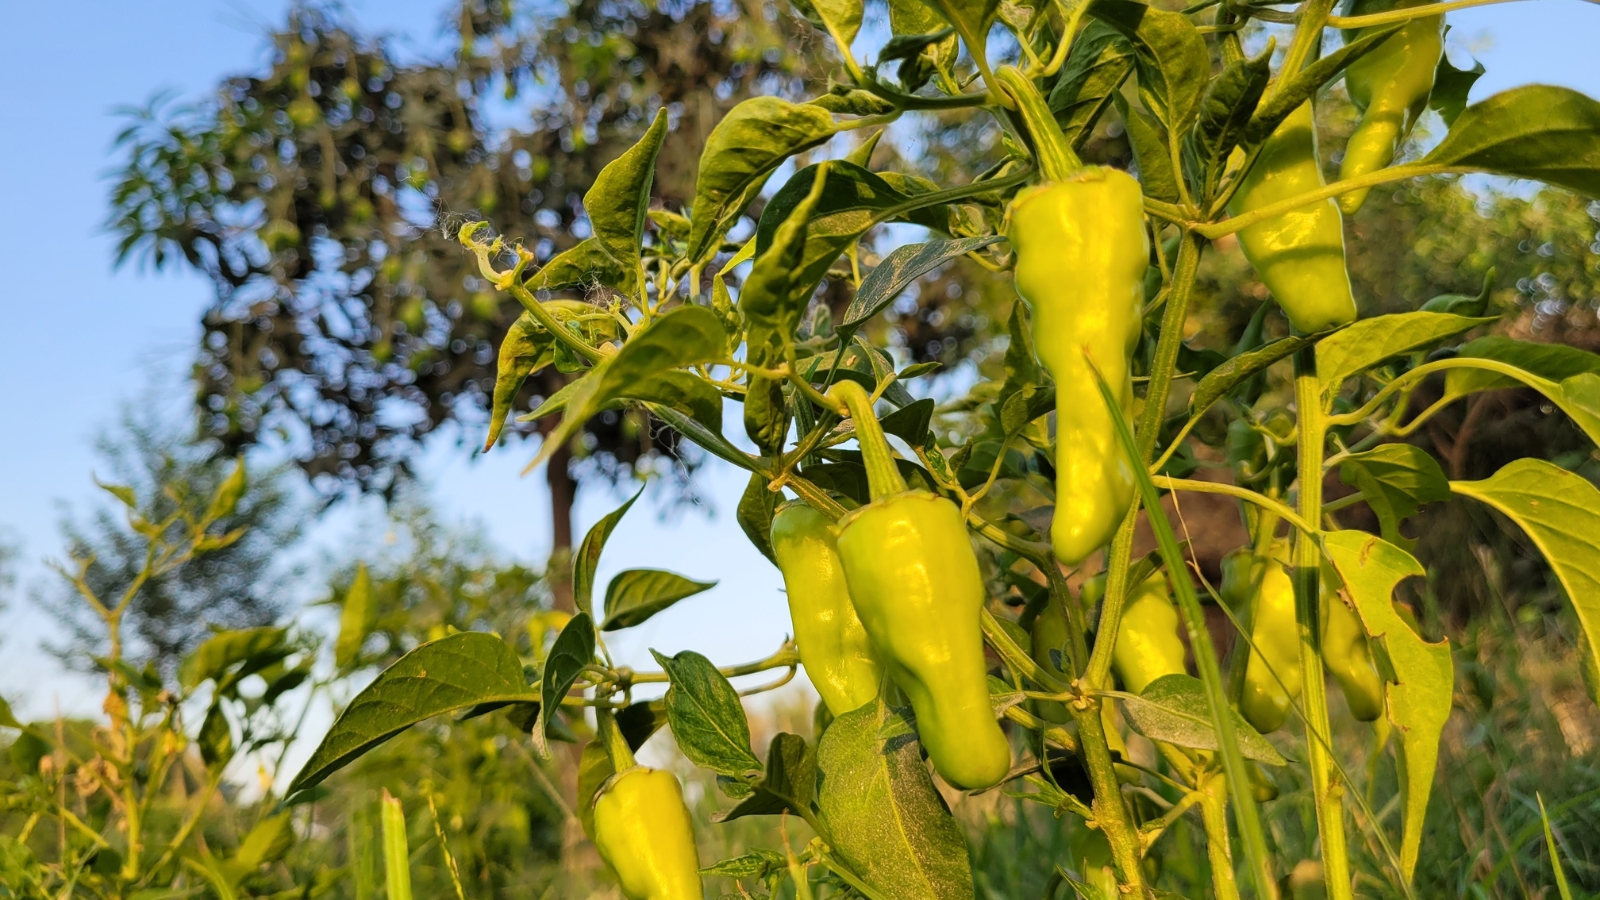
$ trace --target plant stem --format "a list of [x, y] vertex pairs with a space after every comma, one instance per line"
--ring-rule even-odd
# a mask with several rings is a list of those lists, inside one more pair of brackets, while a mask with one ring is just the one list
[[866, 471], [872, 500], [876, 501], [908, 491], [907, 485], [890, 450], [881, 426], [872, 409], [871, 400], [859, 384], [847, 380], [833, 385], [828, 392], [827, 399], [841, 403], [847, 407], [854, 425], [856, 437]]
[[[1331, 738], [1321, 646], [1320, 591], [1321, 554], [1318, 537], [1298, 530], [1294, 546], [1296, 613], [1300, 638], [1300, 656], [1303, 673], [1303, 702], [1309, 736], [1306, 746], [1320, 837], [1325, 880], [1330, 900], [1350, 900], [1352, 887], [1343, 814], [1343, 786], [1334, 782], [1330, 752]], [[1322, 521], [1322, 457], [1325, 441], [1325, 421], [1314, 347], [1296, 352], [1294, 359], [1298, 431], [1299, 510], [1302, 521], [1316, 525]]]
[[1207, 837], [1207, 851], [1211, 869], [1212, 882], [1217, 900], [1239, 900], [1239, 892], [1234, 869], [1226, 810], [1226, 777], [1221, 772], [1209, 776], [1203, 789], [1198, 792], [1203, 822]]
[[1079, 750], [1087, 769], [1093, 790], [1092, 809], [1096, 822], [1104, 833], [1110, 845], [1119, 885], [1129, 894], [1142, 897], [1145, 893], [1141, 866], [1141, 839], [1124, 802], [1104, 730], [1101, 707], [1105, 700], [1086, 696], [1081, 702], [1066, 704], [1078, 725], [1080, 742]]

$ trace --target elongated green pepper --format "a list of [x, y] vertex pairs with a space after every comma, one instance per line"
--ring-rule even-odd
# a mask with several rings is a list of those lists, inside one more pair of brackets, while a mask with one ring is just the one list
[[1303, 677], [1293, 581], [1279, 559], [1257, 557], [1250, 548], [1240, 548], [1223, 558], [1221, 597], [1243, 616], [1250, 630], [1252, 643], [1238, 700], [1240, 711], [1251, 725], [1264, 734], [1277, 730], [1285, 723], [1292, 700], [1301, 693]]
[[671, 772], [635, 767], [617, 774], [603, 787], [594, 802], [594, 842], [602, 857], [615, 873], [628, 900], [701, 900], [703, 893], [692, 823], [678, 780]]
[[1130, 592], [1125, 604], [1113, 651], [1113, 666], [1128, 692], [1141, 694], [1149, 684], [1162, 676], [1186, 672], [1186, 650], [1179, 636], [1179, 617], [1164, 573], [1156, 572]]
[[839, 381], [828, 394], [843, 404], [852, 418], [868, 476], [872, 501], [839, 520], [837, 544], [851, 598], [875, 650], [894, 681], [910, 698], [920, 739], [940, 776], [964, 790], [990, 787], [1002, 780], [1010, 768], [1010, 747], [999, 726], [990, 701], [980, 619], [986, 595], [976, 557], [958, 506], [943, 497], [921, 490], [909, 490], [899, 472], [864, 389], [852, 381]]
[[1034, 140], [1045, 182], [1018, 194], [1010, 204], [1008, 237], [1016, 255], [1015, 288], [1032, 310], [1036, 353], [1056, 383], [1056, 502], [1050, 537], [1058, 559], [1075, 566], [1109, 541], [1133, 502], [1134, 486], [1132, 467], [1116, 442], [1112, 414], [1095, 387], [1092, 372], [1096, 368], [1116, 394], [1125, 414], [1134, 403], [1130, 359], [1141, 334], [1145, 275], [1150, 257], [1140, 185], [1131, 175], [1112, 168], [1083, 165], [1073, 153], [1033, 83], [1014, 68], [1000, 70], [1001, 83], [1015, 99]]
[[[1352, 321], [1358, 316], [1346, 267], [1342, 220], [1337, 204], [1330, 198], [1255, 223], [1238, 232], [1241, 249], [1296, 330], [1311, 334]], [[1234, 217], [1321, 188], [1325, 183], [1318, 159], [1312, 106], [1309, 101], [1288, 116], [1266, 142], [1227, 207]]]
[[771, 524], [771, 539], [777, 563], [783, 575], [798, 650], [807, 675], [834, 717], [856, 709], [878, 696], [883, 670], [874, 654], [869, 638], [851, 600], [832, 524], [825, 516], [803, 503], [792, 502], [780, 507]]
[[[1443, 15], [1413, 18], [1371, 52], [1350, 64], [1345, 73], [1345, 86], [1352, 102], [1363, 115], [1347, 144], [1341, 165], [1340, 178], [1345, 181], [1389, 166], [1427, 105], [1443, 49]], [[1345, 14], [1355, 16], [1432, 4], [1438, 0], [1349, 0]], [[1338, 205], [1347, 216], [1359, 210], [1371, 188], [1361, 188], [1340, 196]], [[1347, 43], [1364, 36], [1369, 29], [1359, 29], [1345, 33]]]

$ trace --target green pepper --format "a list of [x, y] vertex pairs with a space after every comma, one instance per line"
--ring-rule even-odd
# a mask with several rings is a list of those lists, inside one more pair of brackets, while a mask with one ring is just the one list
[[1257, 557], [1251, 548], [1241, 548], [1226, 555], [1222, 562], [1222, 581], [1220, 593], [1224, 601], [1241, 615], [1251, 634], [1251, 646], [1238, 699], [1240, 712], [1251, 725], [1265, 735], [1282, 727], [1293, 699], [1300, 694], [1303, 678], [1293, 581], [1279, 559]]
[[[1345, 73], [1345, 86], [1352, 102], [1363, 116], [1346, 145], [1339, 177], [1344, 181], [1388, 167], [1427, 105], [1443, 49], [1443, 15], [1413, 18], [1371, 52], [1350, 64]], [[1430, 4], [1438, 0], [1349, 0], [1345, 15], [1356, 16]], [[1361, 188], [1342, 195], [1337, 202], [1347, 216], [1359, 210], [1371, 188]], [[1346, 43], [1362, 38], [1370, 29], [1359, 29], [1345, 32]]]
[[1056, 556], [1073, 567], [1109, 541], [1133, 502], [1133, 470], [1116, 441], [1112, 413], [1093, 384], [1095, 367], [1116, 394], [1126, 417], [1133, 404], [1131, 359], [1141, 334], [1145, 276], [1150, 256], [1140, 184], [1131, 175], [1113, 168], [1083, 165], [1076, 157], [1031, 80], [1010, 66], [999, 72], [1001, 84], [1013, 95], [1038, 149], [1044, 183], [1018, 193], [1009, 206], [1007, 236], [1016, 255], [1015, 288], [1032, 310], [1036, 353], [1056, 383], [1056, 499], [1050, 537]]
[[1326, 562], [1321, 568], [1322, 600], [1322, 654], [1325, 666], [1339, 684], [1353, 716], [1360, 721], [1373, 721], [1384, 713], [1384, 684], [1373, 660], [1365, 630], [1358, 615], [1341, 593], [1339, 577]]
[[[1314, 333], [1353, 321], [1358, 316], [1346, 267], [1342, 220], [1337, 205], [1331, 198], [1300, 207], [1246, 227], [1238, 233], [1241, 249], [1295, 329], [1302, 333]], [[1321, 188], [1325, 183], [1318, 158], [1312, 106], [1309, 101], [1288, 116], [1266, 142], [1227, 206], [1230, 214], [1236, 216]]]
[[1072, 864], [1078, 871], [1085, 884], [1108, 900], [1124, 896], [1118, 886], [1109, 842], [1103, 831], [1080, 823], [1073, 831], [1069, 839], [1069, 850]]
[[774, 554], [784, 580], [798, 650], [807, 675], [833, 717], [856, 709], [878, 696], [883, 671], [873, 652], [871, 643], [851, 601], [831, 521], [804, 503], [792, 502], [781, 506], [774, 517], [770, 532]]
[[1179, 636], [1179, 618], [1164, 573], [1156, 572], [1131, 591], [1126, 599], [1113, 650], [1113, 666], [1128, 692], [1139, 694], [1152, 682], [1165, 675], [1186, 672], [1186, 650]]
[[614, 776], [602, 788], [594, 803], [594, 842], [606, 864], [617, 874], [624, 895], [631, 900], [701, 900], [703, 893], [692, 823], [677, 778], [669, 772], [635, 766]]
[[920, 739], [939, 774], [949, 783], [963, 789], [981, 789], [1000, 783], [1010, 768], [1010, 747], [991, 707], [980, 620], [986, 591], [960, 509], [947, 499], [923, 490], [909, 490], [897, 467], [865, 391], [853, 381], [842, 381], [830, 388], [829, 397], [841, 403], [852, 418], [868, 477], [872, 502], [845, 515], [839, 522], [837, 543], [851, 598], [879, 659], [883, 660], [893, 681], [910, 698]]

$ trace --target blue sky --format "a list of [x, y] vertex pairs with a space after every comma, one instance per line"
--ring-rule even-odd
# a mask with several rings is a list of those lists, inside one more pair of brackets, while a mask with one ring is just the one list
[[[53, 3], [7, 3], [6, 27], [0, 30], [0, 192], [7, 213], [0, 217], [0, 385], [0, 529], [0, 538], [20, 546], [19, 587], [0, 616], [0, 693], [35, 713], [92, 710], [92, 697], [34, 649], [49, 623], [21, 597], [29, 586], [49, 576], [42, 562], [62, 549], [56, 526], [63, 501], [80, 510], [98, 501], [91, 480], [93, 435], [115, 416], [120, 403], [140, 398], [154, 371], [179, 372], [188, 363], [210, 286], [193, 274], [112, 270], [113, 241], [102, 231], [117, 106], [142, 103], [160, 89], [188, 98], [202, 97], [223, 77], [262, 65], [266, 31], [281, 21], [288, 4], [279, 0], [93, 0], [75, 5], [69, 19]], [[778, 574], [746, 544], [731, 515], [744, 479], [725, 469], [710, 469], [702, 487], [716, 513], [681, 511], [664, 518], [642, 502], [617, 534], [600, 576], [628, 567], [663, 566], [700, 579], [721, 578], [719, 587], [629, 634], [612, 647], [622, 661], [648, 663], [645, 647], [700, 650], [720, 659], [756, 658], [776, 647], [787, 627]], [[1600, 39], [1600, 6], [1575, 0], [1534, 0], [1451, 13], [1453, 56], [1469, 48], [1489, 68], [1473, 98], [1530, 82], [1563, 84], [1600, 97], [1600, 67], [1593, 64]], [[452, 518], [479, 520], [505, 551], [540, 560], [550, 544], [542, 478], [517, 478], [525, 457], [514, 449], [474, 461], [451, 441], [429, 449], [422, 469], [442, 510]], [[417, 51], [433, 43], [445, 4], [439, 0], [348, 0], [344, 6], [366, 29], [397, 33]], [[616, 503], [604, 490], [589, 490], [579, 502], [579, 533]], [[347, 513], [319, 534], [330, 550], [355, 539], [361, 518]]]

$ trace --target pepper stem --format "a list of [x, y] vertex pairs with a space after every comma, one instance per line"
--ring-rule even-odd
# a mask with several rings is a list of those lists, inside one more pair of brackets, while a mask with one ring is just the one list
[[619, 773], [638, 766], [633, 753], [615, 720], [614, 714], [608, 709], [597, 709], [596, 714], [598, 732], [609, 757], [614, 771]]
[[873, 412], [871, 399], [862, 386], [852, 381], [844, 380], [834, 384], [828, 391], [828, 398], [842, 403], [847, 409], [854, 424], [856, 438], [861, 451], [868, 479], [871, 499], [875, 501], [906, 492], [908, 487], [898, 468], [879, 422]]
[[1005, 66], [996, 73], [1002, 87], [1014, 100], [1034, 145], [1040, 170], [1046, 182], [1056, 183], [1067, 180], [1086, 167], [1074, 151], [1033, 80], [1014, 66]]

